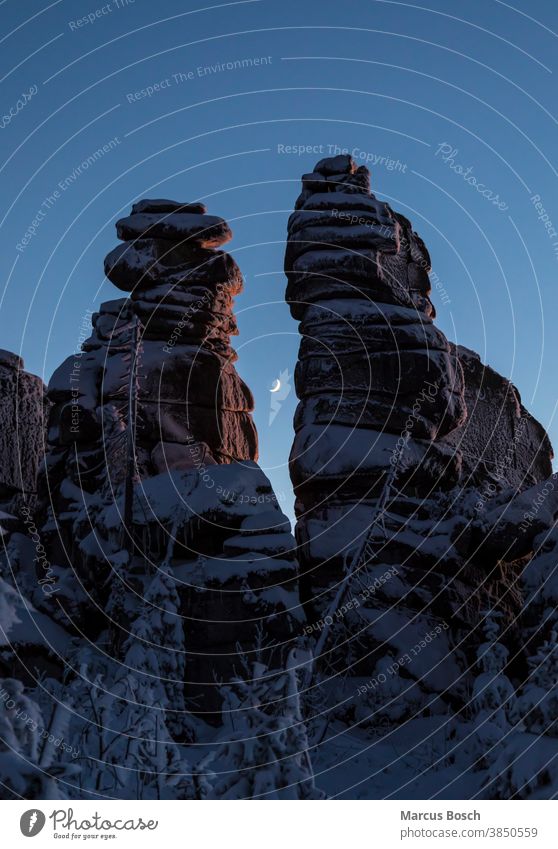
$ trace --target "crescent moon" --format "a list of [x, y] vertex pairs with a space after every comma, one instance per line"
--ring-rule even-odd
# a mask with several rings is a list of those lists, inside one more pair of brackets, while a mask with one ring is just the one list
[[278, 391], [281, 387], [281, 383], [279, 379], [275, 379], [275, 380], [271, 388], [270, 387], [270, 392], [274, 393]]

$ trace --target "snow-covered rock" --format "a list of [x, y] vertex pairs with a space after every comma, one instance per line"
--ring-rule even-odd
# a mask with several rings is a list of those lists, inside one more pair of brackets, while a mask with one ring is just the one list
[[44, 385], [40, 378], [25, 371], [23, 360], [15, 354], [0, 349], [0, 504], [8, 504], [12, 498], [32, 498], [35, 494], [38, 469], [44, 452], [45, 430], [45, 412]]
[[[511, 532], [537, 493], [523, 491], [549, 477], [552, 452], [543, 428], [523, 409], [517, 389], [468, 350], [451, 344], [433, 322], [429, 252], [409, 221], [370, 193], [369, 172], [346, 155], [320, 161], [302, 180], [302, 190], [289, 221], [285, 268], [287, 279], [286, 299], [303, 336], [294, 379], [299, 402], [289, 467], [296, 494], [301, 596], [310, 620], [308, 632], [313, 634], [328, 661], [337, 669], [374, 678], [374, 670], [384, 669], [386, 656], [403, 677], [397, 710], [400, 717], [429, 704], [437, 694], [453, 705], [466, 697], [468, 668], [473, 661], [480, 610], [487, 599], [501, 596], [511, 622], [518, 612], [519, 590], [509, 591], [519, 576], [514, 557], [530, 554], [534, 535], [552, 522], [553, 497], [539, 511], [531, 529], [514, 548]], [[378, 529], [374, 555], [352, 575], [355, 556], [370, 527]], [[374, 696], [375, 708], [389, 690], [387, 686]]]
[[[230, 679], [244, 653], [262, 652], [266, 662], [280, 665], [303, 620], [297, 594], [295, 542], [269, 482], [257, 464], [257, 435], [252, 416], [254, 397], [235, 370], [230, 337], [238, 333], [232, 301], [242, 288], [241, 272], [232, 257], [216, 248], [232, 237], [227, 223], [218, 217], [206, 215], [204, 205], [161, 200], [141, 200], [116, 227], [123, 242], [105, 260], [106, 275], [128, 297], [104, 302], [92, 318], [92, 333], [78, 353], [68, 358], [53, 374], [47, 392], [52, 403], [45, 470], [41, 480], [40, 505], [44, 543], [52, 561], [60, 604], [53, 614], [71, 618], [92, 642], [110, 638], [116, 659], [143, 657], [141, 645], [133, 651], [127, 635], [130, 631], [147, 636], [152, 625], [157, 629], [157, 668], [176, 671], [174, 684], [165, 687], [165, 711], [195, 709], [218, 722], [221, 703], [218, 682]], [[158, 570], [165, 570], [156, 593], [165, 595], [167, 629], [161, 626], [159, 613], [144, 601], [154, 596]], [[171, 716], [167, 726], [180, 737], [181, 722]]]

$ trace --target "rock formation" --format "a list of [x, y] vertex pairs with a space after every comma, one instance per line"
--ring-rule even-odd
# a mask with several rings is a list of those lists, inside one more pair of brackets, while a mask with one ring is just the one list
[[518, 390], [507, 380], [481, 361], [479, 355], [463, 346], [456, 347], [450, 342], [450, 348], [457, 356], [463, 369], [467, 416], [464, 424], [446, 434], [442, 441], [459, 449], [462, 457], [461, 485], [476, 485], [490, 497], [508, 486], [519, 491], [547, 478], [551, 472], [552, 449], [545, 431], [523, 406]]
[[[54, 373], [47, 389], [51, 404], [47, 456], [41, 486], [43, 528], [57, 581], [58, 617], [72, 620], [95, 641], [108, 629], [117, 656], [127, 639], [127, 629], [137, 617], [137, 607], [162, 567], [171, 577], [163, 582], [181, 623], [184, 645], [185, 673], [179, 675], [186, 696], [199, 712], [218, 710], [218, 684], [232, 676], [243, 656], [257, 650], [269, 655], [262, 662], [279, 662], [274, 646], [286, 651], [300, 628], [296, 582], [295, 542], [267, 478], [257, 466], [257, 436], [251, 413], [254, 404], [252, 395], [233, 367], [236, 357], [229, 338], [238, 332], [232, 310], [233, 299], [242, 289], [242, 274], [232, 257], [218, 248], [231, 238], [230, 228], [221, 218], [206, 215], [203, 204], [181, 204], [166, 200], [145, 200], [134, 205], [130, 216], [117, 222], [117, 234], [125, 241], [104, 260], [107, 277], [129, 296], [104, 303], [92, 319], [93, 333], [78, 353], [68, 358]], [[160, 646], [162, 666], [174, 669], [172, 646]], [[168, 695], [178, 712], [181, 697]]]
[[[487, 367], [469, 350], [452, 346], [434, 324], [435, 311], [430, 299], [430, 260], [426, 247], [407, 219], [370, 194], [368, 169], [356, 166], [348, 155], [320, 161], [312, 173], [302, 176], [302, 190], [289, 221], [285, 268], [288, 281], [286, 297], [303, 337], [294, 379], [300, 401], [295, 416], [295, 438], [289, 464], [296, 495], [301, 595], [316, 633], [324, 627], [324, 615], [332, 615], [335, 638], [323, 649], [329, 660], [334, 660], [333, 644], [340, 643], [345, 651], [336, 663], [353, 675], [385, 674], [385, 665], [404, 679], [389, 685], [402, 690], [399, 718], [418, 706], [435, 705], [438, 694], [458, 701], [464, 691], [464, 648], [483, 597], [475, 588], [482, 582], [486, 597], [497, 596], [511, 573], [503, 575], [497, 559], [483, 560], [482, 546], [471, 543], [480, 529], [483, 504], [511, 487], [526, 488], [550, 475], [551, 450], [543, 429], [524, 411], [515, 387]], [[372, 524], [377, 526], [377, 556], [352, 579], [344, 610], [331, 610], [332, 601], [360, 542]]]
[[117, 234], [126, 241], [110, 253], [105, 260], [106, 275], [130, 297], [103, 303], [92, 318], [93, 332], [80, 351], [66, 359], [54, 373], [47, 389], [51, 404], [45, 473], [42, 479], [42, 503], [49, 508], [50, 518], [47, 528], [57, 560], [70, 555], [75, 544], [73, 507], [79, 493], [101, 494], [112, 501], [132, 471], [136, 484], [151, 476], [177, 470], [199, 473], [215, 464], [257, 459], [257, 436], [251, 414], [254, 398], [233, 367], [237, 356], [228, 343], [237, 330], [232, 311], [233, 297], [242, 290], [242, 277], [233, 257], [215, 248], [232, 238], [227, 224], [220, 218], [206, 215], [203, 204], [181, 204], [166, 200], [144, 200], [135, 205], [130, 216], [117, 223]]
[[73, 482], [93, 492], [113, 455], [118, 453], [119, 439], [127, 428], [131, 357], [135, 345], [137, 352], [137, 394], [138, 416], [136, 426], [137, 460], [140, 474], [148, 475], [174, 468], [193, 469], [200, 463], [223, 463], [257, 458], [257, 437], [251, 414], [254, 398], [233, 367], [237, 356], [229, 345], [230, 336], [238, 332], [232, 312], [233, 297], [242, 290], [242, 277], [233, 257], [215, 248], [232, 237], [227, 224], [220, 218], [206, 215], [202, 204], [180, 204], [169, 201], [143, 201], [135, 205], [130, 216], [117, 223], [117, 234], [126, 241], [108, 255], [105, 262], [106, 276], [130, 297], [104, 303], [93, 317], [93, 333], [76, 356], [69, 357], [54, 373], [47, 392], [54, 405], [50, 418], [49, 441], [49, 476], [55, 480], [68, 473]]
[[[521, 793], [525, 769], [512, 766], [536, 744], [537, 764], [529, 792], [555, 796], [556, 774], [546, 772], [546, 749], [556, 736], [556, 571], [558, 492], [545, 430], [526, 412], [516, 388], [465, 348], [452, 345], [435, 326], [430, 292], [428, 251], [408, 220], [370, 194], [368, 171], [344, 156], [321, 161], [308, 176], [289, 222], [287, 299], [303, 334], [295, 380], [298, 397], [291, 471], [296, 494], [298, 562], [290, 526], [258, 464], [252, 396], [235, 370], [233, 300], [243, 282], [234, 260], [219, 248], [232, 236], [225, 220], [207, 215], [203, 204], [143, 200], [116, 226], [123, 243], [106, 257], [106, 275], [127, 297], [105, 302], [93, 317], [93, 333], [49, 381], [48, 448], [35, 486], [42, 445], [43, 386], [14, 355], [0, 352], [0, 506], [4, 555], [0, 563], [0, 796], [32, 798], [241, 798], [247, 796], [321, 798], [313, 777], [334, 795], [419, 797], [423, 774], [441, 798], [472, 770], [484, 771], [464, 793]], [[389, 740], [369, 745], [380, 728], [389, 731]], [[516, 707], [524, 724], [512, 734]], [[354, 553], [367, 541], [356, 570]], [[338, 740], [350, 740], [341, 759]]]
[[23, 503], [35, 497], [38, 468], [44, 452], [44, 385], [40, 378], [25, 372], [23, 360], [17, 355], [0, 349], [0, 504], [8, 506], [11, 501]]
[[60, 673], [65, 635], [63, 630], [39, 609], [53, 588], [48, 559], [33, 516], [37, 485], [37, 477], [45, 446], [45, 414], [48, 408], [44, 395], [45, 388], [40, 378], [25, 371], [23, 360], [16, 354], [1, 349], [0, 354], [0, 672], [0, 678], [15, 676], [27, 685], [33, 685], [38, 669], [43, 674]]

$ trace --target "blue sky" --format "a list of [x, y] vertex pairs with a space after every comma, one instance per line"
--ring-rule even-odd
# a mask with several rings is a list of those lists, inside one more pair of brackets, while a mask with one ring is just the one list
[[[173, 0], [23, 2], [6, 0], [0, 5], [0, 81], [5, 115], [0, 128], [2, 213], [1, 228], [0, 346], [22, 354], [28, 369], [46, 378], [79, 341], [84, 314], [119, 293], [103, 277], [103, 256], [117, 244], [113, 223], [141, 196], [205, 199], [210, 212], [226, 217], [235, 232], [230, 247], [245, 274], [245, 293], [237, 299], [239, 371], [255, 393], [262, 462], [290, 516], [293, 498], [286, 465], [292, 439], [293, 390], [269, 426], [269, 386], [282, 371], [293, 372], [299, 340], [297, 328], [283, 300], [285, 285], [282, 266], [287, 219], [299, 190], [299, 179], [320, 157], [345, 147], [371, 168], [373, 191], [410, 218], [428, 245], [440, 288], [434, 293], [439, 325], [450, 338], [478, 351], [486, 362], [514, 381], [527, 405], [558, 443], [556, 418], [558, 338], [555, 328], [558, 300], [558, 205], [556, 201], [556, 97], [558, 8], [552, 0], [510, 4], [494, 0], [428, 0], [426, 5], [381, 0], [280, 2], [276, 0], [214, 4]], [[75, 178], [75, 168], [104, 144], [110, 150]], [[226, 63], [245, 59], [245, 67], [226, 70]], [[23, 238], [31, 226], [35, 231], [21, 250]]]

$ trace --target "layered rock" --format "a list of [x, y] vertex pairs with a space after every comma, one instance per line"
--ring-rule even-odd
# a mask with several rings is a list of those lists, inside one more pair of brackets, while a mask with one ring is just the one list
[[359, 534], [343, 536], [352, 514], [364, 506], [368, 516], [395, 462], [400, 466], [397, 483], [419, 499], [434, 488], [450, 488], [458, 478], [461, 465], [460, 453], [437, 445], [433, 439], [458, 427], [465, 419], [463, 373], [459, 362], [442, 333], [433, 326], [428, 273], [430, 257], [408, 221], [370, 194], [367, 168], [356, 168], [349, 156], [320, 161], [312, 174], [303, 176], [303, 189], [290, 220], [286, 257], [287, 299], [294, 317], [301, 320], [302, 341], [294, 380], [300, 401], [295, 417], [296, 434], [291, 456], [291, 473], [297, 497], [297, 510], [304, 518], [297, 531], [304, 552], [317, 536], [305, 533], [311, 522], [322, 524], [340, 543], [330, 554], [339, 566], [347, 546], [357, 542]]
[[[242, 275], [232, 256], [219, 249], [232, 235], [224, 219], [207, 215], [203, 204], [181, 204], [165, 200], [143, 200], [115, 227], [123, 241], [105, 260], [106, 275], [128, 297], [103, 303], [92, 319], [93, 331], [78, 353], [68, 358], [54, 373], [47, 389], [50, 401], [49, 444], [41, 490], [45, 534], [57, 581], [57, 617], [79, 623], [79, 630], [95, 641], [108, 633], [117, 658], [125, 647], [129, 629], [138, 617], [138, 600], [165, 591], [176, 618], [186, 649], [160, 644], [160, 668], [172, 670], [185, 661], [185, 670], [175, 683], [182, 695], [168, 691], [169, 709], [179, 712], [183, 695], [201, 713], [209, 711], [213, 720], [219, 707], [217, 679], [226, 682], [245, 655], [260, 649], [274, 665], [299, 630], [294, 538], [267, 479], [257, 465], [257, 435], [252, 418], [253, 396], [233, 367], [237, 358], [229, 339], [238, 332], [233, 313], [233, 299], [242, 289]], [[159, 568], [166, 576], [153, 588]]]
[[229, 226], [220, 218], [206, 215], [203, 204], [181, 204], [165, 200], [144, 200], [134, 205], [130, 216], [117, 222], [117, 234], [126, 241], [109, 253], [104, 263], [108, 278], [129, 297], [104, 302], [92, 318], [93, 331], [77, 353], [67, 358], [50, 378], [47, 395], [52, 405], [49, 418], [48, 449], [41, 485], [41, 502], [50, 515], [47, 527], [57, 559], [67, 557], [75, 542], [71, 529], [71, 508], [77, 492], [115, 494], [132, 471], [135, 481], [172, 470], [199, 472], [201, 467], [257, 458], [257, 435], [252, 418], [253, 396], [233, 367], [237, 357], [230, 345], [230, 336], [238, 332], [232, 311], [233, 299], [242, 289], [242, 275], [232, 256], [216, 248], [231, 238]]
[[[219, 463], [245, 459], [257, 459], [257, 437], [251, 414], [254, 404], [252, 394], [233, 369], [237, 356], [230, 345], [230, 336], [239, 334], [232, 310], [233, 298], [242, 291], [242, 277], [233, 257], [217, 249], [233, 236], [227, 223], [218, 217], [206, 215], [203, 204], [177, 204], [165, 201], [143, 201], [133, 207], [131, 216], [117, 223], [117, 233], [125, 242], [108, 255], [104, 263], [107, 276], [120, 288], [130, 293], [132, 309], [142, 325], [144, 385], [141, 392], [146, 418], [157, 427], [150, 434], [153, 462], [158, 470], [186, 462], [178, 459], [185, 452], [177, 446], [194, 443], [206, 443], [206, 461], [211, 458]], [[153, 362], [160, 358], [160, 342], [164, 342], [162, 362]]]
[[322, 499], [342, 498], [357, 503], [378, 494], [393, 457], [398, 453], [398, 440], [409, 424], [412, 445], [404, 460], [405, 468], [400, 477], [419, 494], [434, 486], [451, 486], [459, 474], [460, 454], [434, 444], [433, 439], [456, 428], [464, 419], [465, 412], [462, 368], [444, 336], [432, 324], [433, 309], [429, 297], [429, 257], [422, 242], [408, 222], [370, 194], [362, 167], [357, 170], [347, 156], [319, 162], [314, 174], [303, 176], [303, 191], [297, 202], [297, 210], [289, 220], [289, 237], [286, 255], [287, 297], [294, 317], [301, 319], [302, 342], [294, 381], [300, 401], [295, 420], [296, 435], [291, 460], [293, 478], [303, 510]]
[[[426, 247], [408, 220], [370, 193], [368, 171], [345, 156], [320, 161], [302, 180], [303, 187], [290, 220], [285, 266], [288, 281], [286, 298], [303, 334], [295, 377], [299, 403], [295, 416], [295, 437], [289, 465], [295, 489], [302, 599], [313, 623], [309, 630], [319, 634], [330, 615], [332, 636], [323, 652], [353, 674], [385, 674], [385, 666], [401, 669], [401, 713], [438, 704], [437, 696], [459, 700], [465, 692], [463, 643], [474, 626], [482, 600], [475, 587], [482, 582], [488, 596], [497, 594], [507, 579], [495, 560], [483, 563], [482, 545], [472, 548], [483, 485], [493, 481], [496, 464], [504, 469], [487, 499], [513, 485], [526, 487], [549, 475], [551, 450], [543, 430], [522, 408], [516, 389], [465, 349], [454, 347], [434, 325], [435, 310], [430, 300], [430, 260]], [[377, 553], [352, 576], [340, 610], [332, 608], [333, 598], [352, 564], [355, 552], [372, 525]], [[335, 643], [342, 642], [344, 653], [334, 651]], [[421, 653], [420, 661], [401, 661]]]
[[[174, 468], [195, 469], [200, 456], [206, 464], [257, 458], [257, 437], [252, 419], [253, 397], [233, 367], [237, 356], [230, 346], [230, 336], [238, 332], [232, 311], [233, 297], [242, 290], [242, 277], [233, 257], [215, 248], [231, 238], [229, 227], [221, 218], [205, 215], [203, 204], [179, 204], [169, 201], [143, 201], [133, 207], [131, 215], [117, 223], [117, 234], [126, 241], [107, 256], [104, 267], [110, 280], [129, 294], [127, 298], [103, 303], [92, 319], [93, 332], [78, 354], [68, 358], [53, 374], [47, 393], [53, 404], [49, 432], [49, 475], [57, 480], [60, 473], [93, 492], [119, 449], [118, 442], [127, 427], [129, 390], [137, 391], [136, 449], [140, 474], [148, 475]], [[133, 388], [130, 380], [131, 358], [138, 351]]]
[[0, 607], [2, 626], [0, 637], [0, 677], [16, 678], [27, 685], [34, 685], [37, 675], [59, 674], [68, 634], [40, 609], [53, 591], [53, 579], [45, 549], [34, 518], [38, 474], [44, 451], [46, 432], [46, 413], [48, 409], [44, 394], [45, 388], [40, 378], [25, 371], [23, 360], [16, 354], [1, 349], [0, 354], [0, 533], [2, 540], [0, 551]]
[[23, 360], [15, 354], [0, 349], [0, 502], [6, 504], [13, 500], [18, 501], [32, 500], [36, 492], [36, 483], [38, 468], [44, 452], [45, 430], [45, 414], [44, 385], [40, 378], [25, 371]]
[[465, 383], [466, 422], [443, 437], [443, 443], [460, 449], [462, 457], [461, 485], [478, 486], [487, 499], [508, 487], [520, 491], [549, 477], [552, 471], [552, 449], [545, 431], [522, 404], [520, 394], [513, 384], [481, 361], [479, 355], [463, 346], [450, 345], [462, 365]]

